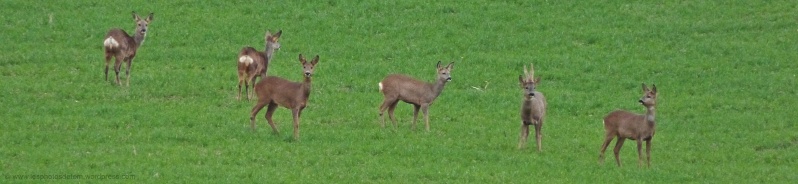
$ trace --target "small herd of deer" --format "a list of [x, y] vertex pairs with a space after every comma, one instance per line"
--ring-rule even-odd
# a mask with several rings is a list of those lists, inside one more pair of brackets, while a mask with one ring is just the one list
[[[294, 82], [274, 76], [267, 76], [267, 71], [274, 52], [280, 48], [279, 39], [283, 31], [272, 34], [267, 31], [265, 38], [265, 51], [260, 52], [251, 47], [244, 47], [238, 55], [238, 100], [241, 95], [241, 86], [243, 82], [247, 100], [251, 98], [250, 87], [258, 99], [250, 114], [250, 124], [253, 132], [256, 128], [255, 117], [263, 107], [268, 106], [265, 116], [274, 133], [280, 133], [271, 118], [277, 107], [281, 106], [292, 110], [294, 130], [293, 136], [296, 141], [299, 137], [299, 121], [302, 110], [306, 107], [311, 89], [311, 77], [320, 57], [316, 55], [309, 63], [300, 53], [299, 57], [303, 70], [304, 82]], [[426, 131], [430, 129], [428, 113], [429, 106], [441, 93], [446, 83], [452, 80], [451, 73], [454, 62], [444, 66], [438, 61], [437, 66], [437, 78], [434, 83], [427, 83], [405, 75], [397, 74], [388, 75], [378, 85], [384, 99], [379, 111], [381, 126], [385, 127], [384, 111], [387, 110], [394, 127], [398, 127], [393, 114], [396, 106], [400, 100], [413, 105], [414, 111], [412, 126], [414, 130], [419, 110], [423, 111]], [[605, 150], [612, 140], [617, 138], [614, 153], [617, 165], [621, 166], [619, 152], [626, 139], [637, 140], [638, 166], [642, 166], [642, 142], [646, 142], [646, 164], [650, 166], [651, 141], [656, 129], [655, 114], [657, 90], [655, 85], [650, 88], [642, 84], [643, 94], [639, 101], [646, 109], [646, 114], [636, 114], [628, 111], [618, 110], [610, 113], [604, 118], [605, 138], [600, 150], [599, 162], [603, 163]], [[108, 82], [108, 67], [111, 57], [115, 58], [114, 70], [116, 74], [116, 83], [120, 86], [119, 73], [123, 62], [127, 64], [126, 71], [127, 80], [125, 85], [129, 86], [131, 62], [145, 39], [149, 24], [153, 19], [152, 12], [145, 20], [133, 11], [133, 17], [137, 26], [132, 36], [120, 29], [111, 29], [104, 38], [105, 62], [105, 78]], [[537, 151], [541, 151], [541, 128], [545, 118], [547, 103], [543, 94], [536, 90], [541, 78], [534, 78], [534, 69], [532, 65], [528, 71], [524, 66], [524, 75], [519, 75], [519, 82], [523, 92], [523, 98], [520, 115], [522, 121], [518, 149], [525, 148], [529, 133], [529, 125], [534, 125]], [[256, 85], [255, 80], [260, 76], [261, 80]]]

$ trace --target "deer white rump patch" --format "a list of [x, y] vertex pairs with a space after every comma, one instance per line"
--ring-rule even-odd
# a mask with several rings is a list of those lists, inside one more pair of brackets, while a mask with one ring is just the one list
[[379, 85], [379, 91], [382, 92], [383, 88], [383, 84], [381, 82], [377, 84]]
[[103, 43], [105, 47], [110, 48], [115, 48], [119, 46], [119, 44], [116, 40], [111, 37], [110, 37], [106, 39], [105, 39]]
[[239, 62], [241, 63], [248, 64], [252, 64], [254, 61], [252, 57], [244, 55], [246, 56], [242, 56], [239, 58]]

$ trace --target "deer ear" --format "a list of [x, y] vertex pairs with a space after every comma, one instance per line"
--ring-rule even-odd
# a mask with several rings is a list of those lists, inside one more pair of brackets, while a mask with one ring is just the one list
[[279, 38], [281, 36], [282, 30], [277, 30], [279, 31], [272, 36], [277, 37]]
[[523, 88], [524, 82], [523, 75], [519, 75], [519, 79], [518, 77], [519, 81], [519, 83], [522, 88]]
[[146, 21], [147, 22], [149, 23], [150, 22], [153, 20], [154, 13], [150, 13], [147, 18]]
[[306, 64], [306, 61], [302, 54], [299, 54], [299, 58], [300, 62], [304, 64], [305, 62]]
[[447, 65], [447, 68], [450, 70], [452, 70], [454, 62], [451, 62], [451, 63]]
[[643, 92], [645, 92], [649, 91], [648, 87], [644, 84], [646, 83], [640, 83], [642, 84], [642, 88]]
[[541, 78], [537, 77], [539, 78], [535, 78], [534, 81], [534, 83], [537, 84], [539, 83]]
[[271, 33], [268, 29], [265, 34], [265, 38], [267, 38], [273, 35]]
[[652, 86], [652, 89], [651, 89], [654, 94], [658, 93], [657, 92], [656, 85], [654, 84], [652, 84], [653, 88]]
[[439, 70], [441, 67], [441, 61], [437, 61], [439, 62], [436, 64], [436, 66]]
[[318, 62], [319, 60], [319, 55], [316, 55], [311, 62], [311, 64], [315, 66]]
[[137, 14], [135, 11], [132, 11], [133, 18], [137, 21], [141, 19]]

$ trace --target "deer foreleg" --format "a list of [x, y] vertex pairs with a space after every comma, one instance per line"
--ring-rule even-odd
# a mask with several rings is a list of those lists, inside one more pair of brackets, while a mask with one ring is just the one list
[[646, 157], [647, 162], [647, 166], [650, 167], [651, 150], [651, 140], [647, 140], [646, 143], [646, 149], [647, 159]]
[[642, 161], [643, 157], [642, 152], [642, 140], [638, 138], [636, 141], [637, 145], [638, 159], [638, 167], [642, 166]]
[[535, 133], [537, 146], [538, 152], [540, 152], [542, 148], [541, 141], [542, 136], [541, 133], [542, 124], [539, 120], [535, 125], [534, 123], [535, 129]]
[[429, 118], [428, 114], [429, 104], [425, 104], [427, 105], [422, 105], [421, 108], [422, 111], [425, 119], [425, 127], [427, 132], [431, 131], [430, 130]]
[[301, 109], [299, 108], [294, 108], [293, 110], [292, 108], [293, 119], [293, 123], [294, 127], [293, 134], [294, 140], [298, 141], [299, 139], [300, 117]]
[[529, 123], [525, 121], [523, 121], [521, 126], [519, 140], [518, 149], [522, 149], [525, 147], [527, 138], [528, 137], [529, 127]]

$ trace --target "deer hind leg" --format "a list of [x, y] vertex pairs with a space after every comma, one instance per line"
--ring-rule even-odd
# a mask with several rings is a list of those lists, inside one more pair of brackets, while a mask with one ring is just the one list
[[414, 104], [413, 120], [412, 122], [411, 129], [414, 130], [416, 129], [416, 123], [418, 115], [418, 113], [420, 109], [421, 106], [420, 105], [416, 105]]
[[618, 137], [614, 150], [613, 149], [616, 162], [619, 167], [621, 166], [621, 162], [619, 156], [619, 154], [625, 140], [625, 138], [619, 137]]
[[269, 124], [273, 130], [274, 135], [275, 134], [279, 134], [279, 131], [274, 122], [272, 118], [273, 115], [278, 106], [279, 105], [273, 102], [270, 102], [268, 106], [267, 111], [265, 116]]
[[251, 128], [254, 132], [256, 129], [256, 123], [255, 121], [257, 113], [268, 103], [258, 101], [259, 102], [253, 107], [250, 118], [251, 122]]
[[115, 56], [115, 60], [114, 69], [116, 75], [115, 80], [118, 85], [122, 85], [121, 84], [119, 77], [119, 73], [121, 68], [122, 61], [124, 57], [119, 57], [122, 55], [118, 54]]
[[521, 127], [519, 139], [518, 149], [524, 149], [527, 141], [529, 130], [529, 126], [531, 123], [532, 122], [524, 121], [523, 120]]
[[394, 127], [394, 128], [398, 128], [398, 126], [394, 113], [395, 109], [398, 104], [398, 100], [396, 100], [389, 104], [388, 110], [388, 114], [390, 119], [391, 120]]
[[[251, 97], [255, 95], [255, 75], [250, 75], [248, 79], [245, 82], [245, 91], [248, 100], [255, 97]], [[250, 87], [252, 90], [252, 92], [249, 91]]]
[[537, 147], [538, 152], [540, 152], [542, 148], [541, 140], [542, 138], [541, 130], [542, 126], [542, 120], [539, 120], [540, 121], [536, 121], [538, 122], [534, 124], [535, 128], [535, 132]]
[[128, 59], [127, 57], [126, 65], [127, 63], [126, 70], [126, 86], [129, 86], [130, 78], [130, 72], [132, 63], [132, 59], [134, 58], [130, 57]]
[[239, 100], [240, 100], [241, 92], [241, 86], [243, 82], [244, 84], [244, 81], [241, 75], [239, 73], [238, 86], [238, 91], [236, 99]]
[[[381, 121], [381, 127], [385, 127], [384, 111], [390, 108], [393, 102], [388, 98], [386, 96], [385, 98], [379, 109], [379, 114]], [[390, 115], [390, 112], [389, 113]]]
[[113, 57], [112, 53], [106, 52], [105, 55], [105, 71], [104, 69], [105, 76], [105, 80], [108, 81], [108, 76], [109, 64], [112, 57]]
[[599, 162], [602, 163], [604, 162], [604, 154], [606, 150], [606, 149], [612, 140], [615, 136], [609, 133], [606, 134], [605, 139], [601, 147], [600, 152], [599, 158]]

